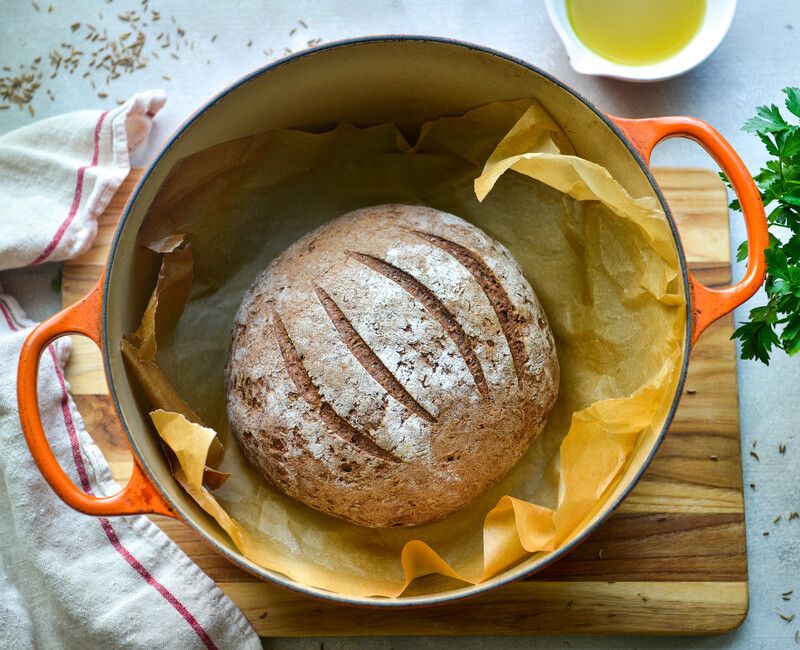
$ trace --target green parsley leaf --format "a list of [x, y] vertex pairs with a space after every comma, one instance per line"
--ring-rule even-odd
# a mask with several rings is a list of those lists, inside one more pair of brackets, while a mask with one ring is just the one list
[[736, 260], [739, 262], [745, 261], [748, 257], [749, 253], [748, 252], [748, 242], [744, 240], [739, 246], [737, 250]]
[[747, 120], [742, 128], [745, 132], [760, 133], [777, 133], [791, 128], [782, 116], [779, 109], [775, 104], [768, 106], [759, 106], [756, 110], [756, 116]]
[[[781, 133], [779, 138], [775, 139], [779, 142], [779, 147], [780, 155], [773, 147], [772, 151], [768, 145], [767, 148], [768, 152], [772, 155], [788, 158], [800, 153], [800, 130], [793, 129]], [[768, 141], [767, 136], [762, 136], [762, 142], [766, 137]]]
[[800, 89], [793, 87], [788, 87], [783, 89], [783, 92], [787, 95], [786, 104], [787, 109], [796, 116], [800, 118]]
[[764, 144], [769, 154], [775, 156], [779, 155], [778, 147], [777, 146], [770, 136], [764, 133], [757, 132], [757, 135], [761, 140]]
[[[766, 304], [752, 309], [747, 320], [739, 324], [733, 335], [741, 344], [742, 359], [756, 359], [768, 365], [774, 350], [782, 350], [791, 356], [800, 353], [800, 124], [787, 121], [775, 104], [756, 108], [756, 115], [745, 123], [743, 130], [754, 133], [763, 144], [770, 158], [754, 176], [766, 210], [770, 233], [770, 243], [765, 252], [767, 267], [765, 290], [768, 299]], [[792, 87], [783, 89], [786, 107], [791, 115], [800, 119], [800, 88]], [[737, 248], [737, 261], [744, 261], [748, 255], [748, 242], [744, 242]], [[737, 199], [730, 204], [732, 210], [742, 210]], [[722, 180], [730, 187], [728, 179], [721, 173]]]

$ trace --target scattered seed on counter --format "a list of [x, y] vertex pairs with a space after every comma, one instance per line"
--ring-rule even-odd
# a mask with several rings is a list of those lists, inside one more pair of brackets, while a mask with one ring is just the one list
[[12, 77], [0, 77], [0, 98], [5, 101], [20, 108], [27, 106], [29, 111], [31, 110], [30, 105], [36, 91], [40, 86], [37, 76], [30, 72]]
[[[149, 60], [160, 60], [159, 51], [166, 51], [175, 62], [181, 59], [179, 52], [195, 51], [195, 43], [173, 15], [168, 18], [173, 26], [168, 32], [163, 30], [162, 14], [150, 6], [149, 0], [140, 0], [133, 8], [116, 11], [106, 19], [102, 11], [97, 13], [98, 20], [93, 23], [86, 20], [64, 20], [63, 33], [70, 36], [48, 52], [16, 66], [3, 65], [0, 79], [0, 111], [15, 107], [34, 115], [37, 92], [44, 74], [53, 80], [70, 75], [78, 76], [86, 81], [101, 98], [108, 98], [107, 87], [111, 87], [117, 79], [147, 68]], [[290, 36], [297, 36], [301, 30], [309, 30], [309, 24], [300, 18], [290, 30]], [[310, 48], [322, 44], [323, 38], [305, 39], [306, 46]], [[265, 57], [278, 58], [272, 47], [262, 50]], [[292, 54], [297, 50], [285, 46], [284, 55]], [[253, 47], [254, 39], [250, 37], [246, 42], [247, 49]], [[46, 88], [47, 97], [53, 102], [56, 97]], [[34, 1], [31, 6], [39, 13], [40, 6]], [[210, 36], [211, 44], [218, 40], [218, 34]], [[53, 4], [47, 6], [47, 13], [54, 13]], [[161, 75], [165, 82], [172, 79], [169, 75]], [[211, 58], [206, 58], [207, 65], [212, 65]], [[112, 0], [106, 0], [106, 4], [112, 4]]]

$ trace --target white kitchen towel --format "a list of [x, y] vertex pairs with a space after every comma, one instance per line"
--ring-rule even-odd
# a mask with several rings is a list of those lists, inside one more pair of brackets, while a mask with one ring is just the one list
[[[0, 292], [0, 607], [0, 648], [261, 648], [260, 641], [242, 613], [190, 559], [146, 517], [95, 518], [75, 512], [60, 501], [36, 468], [21, 432], [16, 403], [17, 361], [22, 342], [35, 324], [27, 320], [15, 299]], [[166, 100], [163, 91], [148, 91], [107, 112], [84, 111], [49, 119], [0, 137], [0, 268], [11, 268], [74, 256], [89, 246], [96, 230], [95, 221], [129, 171], [129, 152], [148, 136], [152, 119]], [[69, 339], [63, 337], [46, 351], [41, 360], [39, 386], [40, 410], [49, 442], [62, 467], [83, 490], [102, 496], [119, 491], [104, 457], [85, 430], [63, 375], [63, 364], [69, 353]]]
[[162, 91], [149, 91], [135, 96], [124, 104], [105, 112], [86, 110], [50, 118], [0, 136], [0, 257], [0, 269], [16, 268], [74, 257], [88, 248], [96, 232], [96, 220], [130, 170], [129, 153], [148, 136], [152, 118], [164, 104], [165, 96]]

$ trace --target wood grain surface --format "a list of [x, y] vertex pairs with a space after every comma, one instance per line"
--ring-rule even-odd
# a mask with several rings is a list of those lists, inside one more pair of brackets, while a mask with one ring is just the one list
[[[615, 514], [571, 554], [542, 572], [479, 597], [448, 606], [402, 611], [346, 608], [311, 599], [260, 581], [230, 564], [181, 522], [161, 517], [152, 518], [243, 610], [259, 634], [268, 636], [339, 635], [461, 635], [581, 633], [594, 634], [709, 634], [730, 630], [742, 622], [748, 610], [748, 594], [735, 350], [730, 338], [733, 320], [727, 316], [704, 333], [694, 350], [680, 407], [662, 446], [647, 472]], [[712, 286], [730, 282], [730, 250], [726, 193], [714, 171], [699, 169], [659, 169], [654, 172], [676, 217], [689, 264], [700, 280]], [[109, 459], [115, 479], [125, 481], [131, 472], [130, 455], [115, 424], [99, 353], [89, 340], [77, 337], [66, 373], [88, 430]], [[119, 214], [141, 171], [135, 169], [101, 218], [96, 244], [84, 255], [64, 264], [62, 291], [65, 307], [87, 293], [101, 274]]]

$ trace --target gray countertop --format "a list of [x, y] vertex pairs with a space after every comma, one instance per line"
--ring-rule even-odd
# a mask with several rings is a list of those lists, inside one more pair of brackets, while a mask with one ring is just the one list
[[[290, 49], [295, 50], [318, 38], [328, 41], [369, 34], [412, 33], [452, 37], [490, 46], [534, 63], [564, 80], [611, 114], [634, 117], [687, 113], [712, 123], [733, 145], [753, 171], [766, 159], [759, 142], [738, 129], [757, 104], [781, 101], [781, 87], [800, 84], [800, 3], [793, 0], [740, 0], [731, 30], [719, 49], [703, 65], [677, 79], [647, 85], [580, 76], [571, 69], [540, 0], [367, 0], [206, 3], [176, 0], [150, 3], [167, 20], [173, 15], [196, 46], [176, 60], [166, 55], [141, 70], [112, 81], [103, 100], [79, 74], [43, 80], [56, 99], [39, 92], [34, 102], [37, 118], [81, 108], [102, 108], [143, 88], [164, 87], [170, 96], [145, 150], [138, 153], [135, 162], [144, 163], [166, 136], [198, 105], [229, 82]], [[800, 589], [800, 521], [787, 522], [787, 513], [800, 509], [798, 494], [800, 438], [797, 434], [800, 380], [800, 360], [776, 356], [769, 368], [752, 362], [739, 363], [741, 423], [744, 454], [757, 439], [761, 462], [744, 456], [745, 484], [756, 483], [757, 489], [746, 492], [751, 607], [747, 620], [738, 631], [719, 637], [696, 639], [550, 637], [535, 639], [327, 639], [324, 648], [508, 648], [525, 646], [591, 648], [622, 647], [793, 647], [800, 618], [788, 624], [777, 613], [800, 613], [800, 606], [781, 600], [781, 592]], [[113, 16], [141, 6], [138, 0], [62, 2], [38, 0], [38, 13], [29, 0], [5, 0], [0, 28], [0, 65], [18, 67], [70, 40], [71, 22], [98, 22], [98, 11]], [[686, 140], [660, 144], [652, 162], [661, 165], [713, 165], [707, 154]], [[47, 286], [56, 269], [47, 264], [36, 271], [41, 289], [15, 292], [35, 318], [41, 317], [58, 306]], [[29, 123], [34, 119], [27, 111], [0, 110], [0, 133]], [[267, 648], [319, 648], [320, 639], [266, 640]], [[18, 274], [5, 273], [0, 278], [12, 295], [20, 285]], [[738, 214], [732, 217], [733, 243], [739, 243], [745, 234]], [[786, 455], [778, 455], [778, 443], [787, 444]], [[772, 522], [778, 514], [785, 515], [779, 525]]]

